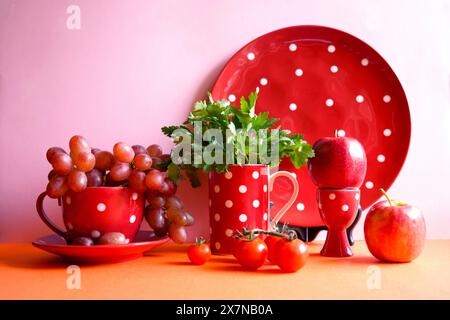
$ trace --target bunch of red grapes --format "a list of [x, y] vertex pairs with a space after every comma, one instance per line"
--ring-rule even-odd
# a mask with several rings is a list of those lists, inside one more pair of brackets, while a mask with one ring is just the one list
[[187, 236], [185, 227], [194, 224], [193, 216], [185, 211], [182, 201], [175, 195], [177, 187], [162, 168], [162, 164], [170, 162], [170, 155], [164, 154], [161, 147], [155, 143], [146, 148], [140, 145], [130, 146], [122, 142], [116, 143], [113, 148], [113, 152], [106, 151], [90, 147], [87, 141], [84, 137], [77, 135], [71, 138], [69, 143], [70, 153], [59, 147], [52, 147], [48, 149], [46, 156], [53, 168], [48, 175], [47, 195], [52, 198], [61, 198], [69, 189], [75, 192], [80, 192], [89, 187], [112, 186], [122, 186], [129, 187], [139, 193], [145, 193], [148, 204], [145, 209], [145, 218], [157, 236], [162, 237], [168, 234], [176, 243], [182, 243], [186, 241]]

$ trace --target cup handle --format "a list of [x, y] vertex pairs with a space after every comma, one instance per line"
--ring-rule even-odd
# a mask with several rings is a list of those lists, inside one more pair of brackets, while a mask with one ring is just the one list
[[[281, 218], [287, 211], [292, 205], [295, 201], [298, 195], [299, 191], [299, 185], [297, 179], [290, 172], [284, 171], [279, 171], [269, 176], [269, 192], [272, 192], [275, 179], [282, 176], [286, 177], [292, 182], [293, 186], [293, 192], [290, 198], [272, 219], [269, 225], [269, 230], [273, 230], [276, 226]], [[269, 208], [269, 212], [271, 216], [271, 213]]]
[[36, 209], [42, 221], [53, 231], [59, 235], [65, 238], [66, 238], [67, 234], [66, 232], [62, 230], [51, 221], [48, 217], [44, 210], [43, 206], [43, 202], [48, 193], [44, 192], [42, 193], [41, 193], [37, 199], [36, 204]]

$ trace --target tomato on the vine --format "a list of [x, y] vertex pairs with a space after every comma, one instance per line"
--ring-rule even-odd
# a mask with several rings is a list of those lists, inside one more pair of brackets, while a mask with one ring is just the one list
[[245, 269], [252, 270], [256, 270], [263, 265], [267, 257], [268, 251], [267, 245], [265, 243], [261, 238], [256, 238], [252, 239], [243, 239], [236, 245], [235, 256], [237, 260]]
[[283, 238], [276, 243], [275, 250], [275, 255], [276, 263], [282, 271], [287, 272], [295, 272], [304, 266], [309, 255], [307, 245], [302, 241], [298, 239], [293, 239]]
[[276, 245], [282, 238], [278, 236], [272, 235], [268, 235], [264, 240], [268, 248], [268, 255], [267, 257], [269, 261], [273, 264], [276, 264], [276, 254], [275, 256], [276, 250]]
[[210, 258], [211, 257], [211, 253], [209, 245], [207, 244], [203, 238], [201, 238], [198, 240], [188, 248], [188, 252], [187, 253], [189, 258], [192, 263], [198, 265], [202, 265], [206, 263]]

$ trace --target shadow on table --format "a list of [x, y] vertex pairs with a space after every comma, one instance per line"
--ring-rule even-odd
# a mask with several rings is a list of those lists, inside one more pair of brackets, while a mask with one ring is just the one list
[[2, 252], [0, 255], [0, 264], [1, 264], [17, 268], [34, 269], [56, 269], [65, 268], [70, 264], [66, 262], [60, 257], [52, 255], [42, 254], [37, 255], [35, 254], [20, 254], [13, 252]]

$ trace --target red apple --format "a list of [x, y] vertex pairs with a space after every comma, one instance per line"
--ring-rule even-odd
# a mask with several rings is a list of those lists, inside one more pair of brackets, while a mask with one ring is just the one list
[[310, 176], [315, 184], [320, 188], [359, 188], [362, 184], [365, 177], [367, 166], [367, 161], [364, 149], [360, 143], [356, 139], [345, 137], [338, 137], [336, 133], [334, 137], [328, 137], [322, 138], [316, 141], [313, 146], [316, 155], [308, 161], [308, 168]]
[[422, 251], [425, 243], [426, 228], [424, 218], [420, 210], [415, 207], [402, 202], [392, 201], [382, 189], [379, 191], [383, 192], [388, 200], [379, 202], [372, 206], [367, 215], [364, 225], [364, 229], [365, 239], [369, 250], [373, 256], [382, 261], [393, 262], [409, 262], [418, 257]]

